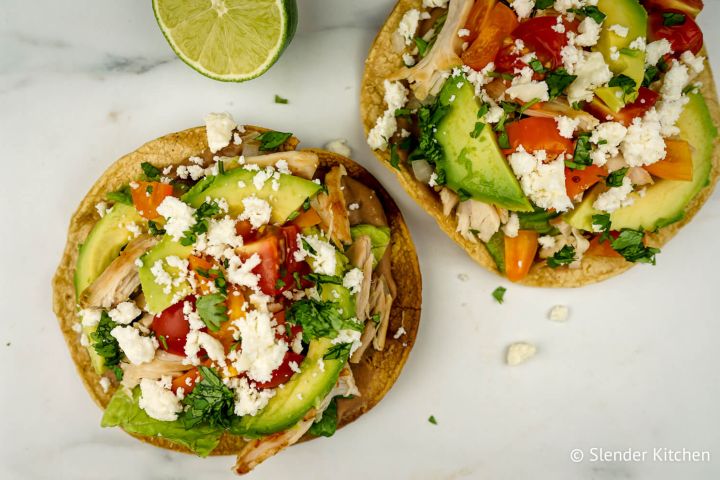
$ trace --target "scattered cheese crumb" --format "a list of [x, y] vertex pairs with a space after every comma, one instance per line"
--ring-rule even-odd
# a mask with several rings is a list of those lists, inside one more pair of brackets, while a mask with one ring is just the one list
[[564, 322], [568, 319], [569, 313], [569, 307], [562, 305], [556, 305], [549, 311], [548, 317], [551, 321], [560, 322]]
[[534, 345], [524, 342], [517, 342], [508, 347], [506, 355], [506, 363], [510, 366], [516, 366], [525, 362], [531, 358], [536, 354], [537, 350]]

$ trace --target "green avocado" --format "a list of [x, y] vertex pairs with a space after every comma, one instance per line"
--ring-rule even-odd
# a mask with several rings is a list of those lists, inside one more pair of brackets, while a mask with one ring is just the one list
[[439, 103], [448, 108], [448, 112], [438, 125], [435, 137], [443, 149], [444, 158], [440, 167], [445, 173], [445, 180], [448, 187], [456, 192], [466, 194], [474, 199], [514, 211], [532, 211], [532, 206], [525, 196], [518, 181], [498, 146], [496, 138], [490, 126], [486, 125], [475, 139], [472, 135], [479, 121], [478, 115], [480, 108], [472, 86], [462, 74], [447, 80], [439, 96]]
[[[631, 229], [653, 231], [681, 220], [684, 216], [687, 205], [701, 190], [709, 184], [712, 167], [712, 159], [714, 140], [718, 134], [706, 103], [701, 94], [691, 94], [689, 103], [685, 108], [677, 124], [681, 131], [680, 137], [693, 146], [693, 181], [666, 180], [660, 179], [646, 190], [646, 194], [642, 197], [636, 195], [634, 203], [630, 206], [619, 209], [611, 214], [612, 230]], [[600, 186], [589, 193], [578, 207], [566, 217], [566, 221], [572, 226], [581, 230], [592, 231], [592, 216], [600, 213], [592, 207], [595, 200], [604, 189]]]
[[355, 303], [355, 296], [351, 293], [349, 289], [341, 285], [331, 284], [322, 284], [321, 287], [320, 297], [322, 301], [330, 301], [338, 304], [341, 310], [341, 314], [344, 319], [354, 318], [356, 314]]
[[321, 338], [310, 341], [308, 352], [300, 366], [301, 372], [294, 375], [281, 389], [277, 389], [276, 394], [257, 415], [241, 417], [237, 431], [247, 435], [269, 435], [290, 428], [299, 422], [310, 408], [318, 406], [334, 387], [341, 371], [347, 360], [346, 356], [336, 359], [322, 359], [333, 346], [329, 338]]
[[505, 249], [504, 245], [505, 239], [505, 234], [501, 231], [497, 231], [485, 245], [490, 255], [493, 259], [498, 269], [501, 273], [505, 273]]
[[[184, 246], [177, 242], [173, 241], [171, 237], [165, 236], [162, 240], [140, 258], [142, 265], [139, 270], [139, 275], [143, 292], [145, 296], [148, 312], [159, 313], [173, 304], [173, 299], [184, 297], [191, 292], [190, 284], [185, 280], [174, 286], [166, 293], [165, 286], [156, 283], [155, 276], [150, 270], [157, 261], [173, 256], [186, 260], [192, 252], [193, 246]], [[179, 272], [177, 268], [169, 266], [165, 261], [161, 264], [171, 278], [175, 279]]]
[[272, 208], [271, 217], [271, 222], [277, 224], [284, 223], [290, 215], [301, 207], [306, 199], [316, 194], [322, 187], [314, 182], [292, 175], [280, 174], [278, 181], [279, 188], [274, 191], [272, 179], [266, 181], [261, 189], [257, 190], [252, 181], [258, 172], [240, 168], [236, 168], [219, 175], [204, 178], [183, 195], [182, 200], [193, 207], [197, 208], [209, 197], [214, 199], [223, 198], [228, 202], [230, 215], [236, 216], [244, 210], [242, 200], [253, 195], [268, 202]]
[[373, 254], [373, 269], [384, 255], [390, 243], [391, 237], [390, 227], [378, 227], [367, 224], [361, 224], [351, 227], [351, 234], [353, 241], [358, 237], [365, 235], [369, 237], [371, 242], [371, 247]]
[[132, 223], [144, 224], [144, 220], [133, 206], [117, 203], [97, 222], [79, 249], [74, 276], [76, 298], [100, 275], [115, 258], [119, 256], [122, 250], [133, 238], [133, 234], [125, 226]]
[[[594, 49], [602, 53], [606, 62], [614, 75], [624, 75], [633, 79], [636, 83], [635, 93], [641, 85], [644, 78], [645, 66], [645, 52], [637, 49], [629, 49], [630, 44], [640, 37], [647, 38], [648, 16], [643, 6], [636, 0], [599, 0], [597, 8], [607, 15], [606, 16], [598, 43]], [[634, 101], [638, 94], [624, 96], [621, 87], [602, 87], [595, 90], [595, 94], [602, 99], [611, 110], [616, 112], [623, 108], [627, 101]], [[628, 35], [624, 37], [609, 29], [614, 25], [619, 25], [628, 29]], [[619, 57], [613, 59], [613, 52]]]

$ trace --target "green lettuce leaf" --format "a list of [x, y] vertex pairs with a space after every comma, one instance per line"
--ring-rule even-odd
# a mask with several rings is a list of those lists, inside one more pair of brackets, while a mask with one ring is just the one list
[[311, 425], [309, 433], [316, 436], [330, 437], [335, 433], [337, 426], [337, 422], [338, 418], [337, 413], [337, 405], [336, 400], [334, 397], [327, 408], [323, 413], [321, 419]]
[[109, 403], [104, 413], [101, 423], [101, 427], [120, 427], [129, 433], [150, 436], [160, 436], [172, 442], [186, 447], [201, 457], [208, 456], [218, 444], [223, 430], [219, 428], [202, 425], [186, 430], [179, 421], [166, 422], [157, 420], [150, 417], [139, 407], [138, 402], [140, 394], [139, 388], [135, 388], [131, 397], [121, 389], [116, 392]]

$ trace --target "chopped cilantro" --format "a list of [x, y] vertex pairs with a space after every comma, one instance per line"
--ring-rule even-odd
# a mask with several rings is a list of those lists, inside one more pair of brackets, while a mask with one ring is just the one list
[[158, 335], [157, 337], [164, 350], [168, 351], [168, 345], [166, 339], [167, 338], [163, 335]]
[[235, 399], [233, 393], [223, 382], [214, 369], [199, 365], [198, 369], [202, 378], [195, 386], [192, 392], [183, 399], [183, 403], [186, 407], [185, 411], [181, 414], [180, 419], [186, 429], [194, 428], [201, 423], [205, 423], [213, 427], [221, 427], [226, 428], [230, 426], [230, 422], [234, 414]]
[[592, 133], [586, 132], [579, 135], [576, 144], [573, 159], [565, 162], [566, 166], [572, 169], [583, 170], [588, 166], [592, 165], [592, 158], [590, 157], [591, 147], [590, 137]]
[[507, 290], [505, 287], [499, 286], [492, 293], [493, 298], [498, 302], [496, 303], [502, 304], [504, 301], [504, 296]]
[[635, 263], [648, 263], [654, 265], [656, 264], [656, 254], [660, 253], [659, 249], [645, 246], [643, 242], [644, 236], [644, 232], [630, 229], [625, 229], [620, 232], [618, 238], [611, 243], [612, 248], [622, 255], [627, 261]]
[[587, 6], [580, 8], [574, 8], [567, 10], [573, 13], [580, 14], [592, 18], [597, 24], [602, 24], [606, 17], [606, 14], [601, 11], [595, 6]]
[[326, 353], [324, 354], [323, 359], [328, 360], [345, 360], [349, 357], [352, 347], [352, 343], [340, 343], [330, 347]]
[[288, 104], [288, 99], [282, 97], [276, 94], [275, 94], [274, 98], [274, 102], [278, 104]]
[[227, 312], [227, 308], [225, 304], [225, 296], [219, 293], [201, 296], [196, 301], [196, 306], [197, 312], [201, 319], [211, 331], [217, 332], [219, 330], [222, 323], [228, 320]]
[[89, 334], [89, 339], [93, 348], [98, 355], [103, 358], [103, 364], [114, 372], [117, 380], [122, 380], [123, 376], [123, 371], [119, 366], [122, 355], [117, 339], [111, 335], [111, 331], [118, 325], [110, 317], [106, 311], [102, 311], [100, 320], [95, 331]]
[[577, 76], [575, 75], [571, 75], [563, 68], [558, 68], [548, 74], [545, 80], [548, 86], [549, 98], [553, 99], [563, 94], [566, 88], [576, 80]]
[[555, 0], [536, 0], [535, 4], [535, 8], [538, 9], [547, 9], [553, 6]]
[[277, 149], [281, 146], [291, 137], [292, 137], [292, 133], [285, 132], [271, 131], [267, 131], [258, 136], [257, 139], [261, 144], [260, 146], [260, 150], [265, 151], [272, 151]]
[[643, 81], [641, 86], [648, 87], [654, 82], [659, 79], [660, 72], [657, 66], [650, 66], [646, 68]]
[[151, 234], [151, 235], [155, 236], [164, 235], [166, 232], [164, 228], [158, 227], [156, 222], [149, 219], [148, 224], [148, 229]]
[[398, 146], [396, 143], [392, 143], [390, 147], [390, 158], [389, 162], [392, 167], [398, 170], [400, 170], [399, 166], [400, 158], [398, 152]]
[[546, 72], [547, 70], [539, 59], [533, 59], [529, 64], [533, 71], [541, 74]]
[[547, 265], [552, 268], [557, 268], [564, 265], [568, 265], [575, 261], [576, 252], [574, 247], [570, 245], [565, 245], [561, 250], [557, 252], [551, 257], [547, 259]]
[[605, 184], [609, 187], [618, 187], [622, 186], [624, 178], [630, 167], [624, 167], [614, 171], [609, 174], [606, 178]]
[[434, 425], [437, 425], [438, 423], [434, 415], [432, 415], [428, 418], [428, 422]]
[[662, 14], [663, 18], [663, 25], [670, 27], [685, 24], [686, 20], [686, 15], [682, 13], [674, 12], [666, 12]]
[[110, 201], [116, 203], [120, 203], [128, 205], [133, 205], [130, 187], [127, 185], [123, 185], [119, 190], [112, 192], [106, 193], [106, 198]]
[[602, 232], [598, 240], [602, 243], [610, 239], [611, 221], [609, 214], [597, 214], [592, 216], [592, 225], [595, 230]]
[[473, 131], [469, 135], [473, 138], [478, 138], [481, 134], [486, 125], [485, 123], [481, 122], [476, 122]]
[[608, 86], [613, 87], [617, 87], [621, 89], [623, 93], [625, 99], [627, 100], [629, 96], [635, 93], [637, 86], [637, 82], [633, 79], [626, 75], [621, 74], [612, 78], [608, 84]]
[[306, 298], [293, 303], [286, 311], [286, 320], [289, 324], [302, 326], [303, 330], [303, 339], [307, 342], [313, 339], [324, 337], [333, 338], [341, 329], [353, 329], [357, 330], [363, 327], [356, 322], [344, 319], [340, 313], [338, 304], [328, 301], [322, 301]]
[[154, 166], [148, 162], [141, 163], [141, 168], [144, 174], [147, 178], [149, 180], [155, 181], [159, 180], [162, 173], [161, 170]]

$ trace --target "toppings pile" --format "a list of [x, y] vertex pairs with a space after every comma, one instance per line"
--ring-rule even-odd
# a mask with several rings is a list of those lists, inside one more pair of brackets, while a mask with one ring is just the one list
[[[658, 249], [645, 245], [645, 234], [682, 218], [683, 210], [704, 184], [710, 169], [701, 168], [689, 140], [680, 116], [707, 110], [696, 79], [704, 71], [703, 36], [694, 19], [702, 8], [702, 1], [640, 0], [460, 0], [438, 1], [424, 0], [421, 8], [405, 12], [394, 35], [393, 45], [405, 65], [384, 80], [384, 110], [366, 138], [372, 149], [388, 151], [391, 165], [397, 169], [408, 167], [418, 181], [427, 184], [439, 197], [446, 216], [456, 216], [457, 230], [468, 242], [483, 242], [501, 270], [513, 281], [525, 279], [534, 263], [554, 268], [580, 268], [585, 256], [617, 257], [630, 262], [654, 263]], [[658, 186], [671, 191], [670, 182], [677, 182], [675, 204], [667, 206], [641, 200]], [[710, 123], [703, 141], [711, 142], [717, 132]]]
[[[382, 351], [395, 289], [389, 267], [390, 230], [375, 192], [349, 177], [341, 165], [320, 173], [317, 154], [291, 150], [297, 143], [288, 132], [246, 130], [225, 113], [206, 116], [208, 150], [178, 165], [158, 166], [143, 162], [141, 177], [107, 196], [97, 207], [100, 218], [80, 250], [75, 277], [79, 308], [76, 330], [102, 378], [100, 384], [105, 393], [114, 385], [119, 386], [105, 412], [103, 426], [120, 426], [132, 433], [161, 436], [205, 456], [211, 452], [224, 432], [256, 438], [275, 433], [282, 436], [271, 444], [275, 452], [298, 440], [307, 430], [316, 435], [332, 436], [337, 420], [334, 398], [359, 394], [347, 362], [357, 363], [370, 344]], [[269, 447], [256, 439], [238, 458], [238, 471], [252, 469], [256, 452]]]

